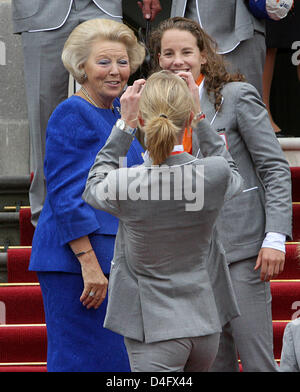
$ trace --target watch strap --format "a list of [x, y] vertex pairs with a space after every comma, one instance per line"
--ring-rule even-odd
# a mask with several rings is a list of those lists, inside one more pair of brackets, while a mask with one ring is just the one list
[[126, 124], [124, 120], [122, 120], [120, 121], [123, 121], [125, 126], [121, 128], [118, 126], [118, 122], [121, 120], [119, 119], [116, 123], [116, 127], [122, 131], [127, 133], [133, 136], [134, 136], [137, 130], [137, 128], [133, 128]]

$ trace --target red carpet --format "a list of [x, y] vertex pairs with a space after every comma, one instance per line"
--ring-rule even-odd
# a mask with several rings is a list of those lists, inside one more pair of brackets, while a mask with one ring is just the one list
[[9, 248], [7, 251], [7, 258], [8, 282], [13, 283], [22, 282], [20, 283], [29, 282], [38, 282], [36, 273], [32, 271], [28, 271], [29, 260], [31, 253], [31, 247], [26, 248]]
[[273, 322], [273, 330], [274, 350], [274, 355], [276, 359], [280, 359], [281, 354], [282, 342], [283, 335], [285, 327], [288, 321], [287, 320], [283, 320], [279, 321], [275, 320]]
[[[7, 253], [8, 283], [0, 285], [0, 372], [33, 372], [46, 371], [46, 330], [41, 293], [36, 274], [28, 271], [28, 267], [31, 250], [31, 243], [34, 229], [30, 222], [30, 208], [20, 208], [20, 241], [21, 247], [15, 247], [9, 248]], [[274, 340], [274, 352], [276, 360], [280, 360], [283, 333], [286, 323], [293, 318], [300, 316], [300, 261], [297, 257], [297, 243], [300, 239], [300, 168], [291, 168], [293, 187], [293, 226], [294, 242], [286, 244], [286, 260], [284, 272], [275, 280], [271, 282]], [[3, 324], [3, 314], [1, 315], [5, 307], [5, 318], [6, 324]]]
[[278, 279], [300, 279], [300, 259], [297, 259], [297, 250], [298, 244], [299, 243], [296, 242], [292, 243], [287, 243], [286, 248], [286, 259], [285, 263], [284, 270], [278, 277]]
[[0, 363], [12, 363], [17, 362], [21, 363], [32, 362], [46, 362], [46, 326], [37, 324], [32, 326], [24, 325], [0, 325]]
[[46, 366], [42, 364], [36, 363], [30, 363], [28, 364], [24, 363], [22, 364], [10, 364], [0, 365], [0, 372], [6, 372], [4, 373], [13, 372], [25, 372], [27, 373], [32, 372], [36, 373], [37, 372], [46, 372], [47, 370]]
[[292, 187], [292, 200], [295, 202], [300, 202], [300, 167], [292, 167], [291, 169]]
[[23, 246], [31, 246], [33, 236], [34, 232], [34, 227], [31, 223], [30, 218], [31, 220], [31, 212], [30, 208], [22, 207], [24, 208], [20, 208], [19, 218], [20, 236], [20, 245]]
[[38, 324], [45, 323], [42, 296], [40, 288], [38, 284], [28, 286], [24, 284], [19, 286], [14, 285], [2, 286], [0, 292], [0, 299], [6, 306], [6, 324]]
[[294, 241], [300, 241], [300, 223], [299, 225], [300, 219], [300, 202], [295, 203], [294, 201], [293, 203], [293, 237]]
[[284, 280], [286, 281], [275, 280], [271, 282], [272, 302], [272, 314], [273, 320], [290, 320], [300, 315], [300, 279], [298, 280]]

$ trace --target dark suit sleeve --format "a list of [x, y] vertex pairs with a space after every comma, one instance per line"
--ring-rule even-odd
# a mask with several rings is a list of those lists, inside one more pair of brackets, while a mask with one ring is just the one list
[[89, 234], [95, 231], [99, 228], [99, 224], [96, 218], [94, 210], [87, 204], [81, 198], [90, 165], [94, 159], [93, 151], [95, 142], [92, 135], [84, 127], [84, 121], [73, 111], [66, 113], [62, 110], [63, 114], [57, 111], [50, 120], [47, 131], [45, 171], [48, 198], [55, 218], [62, 244]]
[[256, 170], [264, 186], [265, 192], [265, 203], [266, 223], [265, 232], [274, 232], [283, 233], [292, 239], [291, 226], [292, 213], [291, 190], [291, 178], [289, 166], [273, 130], [265, 106], [261, 100], [256, 89], [251, 85], [243, 82], [238, 90], [238, 94], [236, 102], [236, 114], [239, 132], [250, 154]]

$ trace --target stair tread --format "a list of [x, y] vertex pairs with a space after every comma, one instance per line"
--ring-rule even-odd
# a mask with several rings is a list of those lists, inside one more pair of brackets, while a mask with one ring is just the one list
[[0, 325], [0, 344], [1, 348], [0, 353], [0, 363], [33, 362], [45, 362], [47, 357], [47, 339], [46, 324], [24, 324], [22, 325]]
[[2, 309], [0, 316], [0, 321], [5, 325], [23, 323], [44, 323], [45, 319], [41, 289], [39, 285], [21, 285], [15, 286], [0, 286], [0, 309]]

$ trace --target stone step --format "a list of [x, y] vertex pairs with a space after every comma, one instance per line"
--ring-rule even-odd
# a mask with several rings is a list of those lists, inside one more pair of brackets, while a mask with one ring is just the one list
[[22, 175], [10, 176], [6, 175], [0, 176], [0, 211], [4, 210], [4, 207], [8, 205], [17, 207], [27, 205], [29, 205], [29, 200], [28, 193], [30, 185], [30, 174], [26, 175]]
[[19, 218], [19, 213], [17, 212], [2, 212], [4, 211], [0, 212], [0, 243], [4, 245], [4, 246], [8, 246], [19, 245], [20, 241]]
[[29, 174], [27, 175], [1, 175], [0, 178], [0, 194], [7, 193], [8, 191], [13, 192], [28, 191], [30, 184], [30, 176]]
[[[7, 246], [19, 245], [20, 241], [19, 220], [19, 214], [18, 212], [20, 207], [29, 204], [28, 194], [30, 183], [30, 175], [2, 175], [0, 178], [0, 243]], [[4, 210], [7, 205], [14, 207], [9, 210]]]
[[0, 283], [4, 283], [7, 282], [7, 253], [5, 252], [0, 252]]
[[288, 137], [286, 138], [278, 138], [278, 140], [285, 156], [288, 162], [291, 167], [295, 167], [300, 166], [300, 137]]

